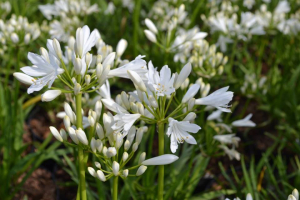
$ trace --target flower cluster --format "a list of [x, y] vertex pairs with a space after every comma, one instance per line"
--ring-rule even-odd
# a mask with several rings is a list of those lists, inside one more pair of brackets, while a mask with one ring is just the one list
[[[300, 26], [299, 16], [298, 12], [290, 15], [289, 13], [291, 9], [288, 1], [280, 1], [277, 5], [274, 10], [270, 11], [268, 10], [269, 4], [268, 6], [269, 1], [265, 1], [266, 4], [262, 4], [258, 9], [252, 12], [248, 10], [240, 13], [240, 15], [237, 14], [240, 9], [238, 5], [233, 2], [227, 1], [211, 1], [209, 5], [210, 11], [209, 16], [201, 15], [202, 20], [209, 26], [212, 33], [218, 32], [219, 34], [218, 44], [223, 52], [227, 50], [227, 44], [233, 42], [233, 39], [243, 40], [245, 41], [250, 40], [253, 35], [265, 35], [266, 33], [270, 34], [274, 34], [276, 29], [284, 34], [298, 34]], [[243, 5], [251, 10], [256, 1], [249, 0], [245, 0]]]
[[0, 42], [2, 47], [1, 51], [6, 51], [8, 45], [9, 46], [13, 46], [18, 45], [18, 46], [25, 45], [29, 44], [32, 41], [38, 38], [40, 34], [40, 29], [38, 23], [29, 23], [27, 18], [25, 17], [13, 15], [12, 16], [9, 20], [5, 21], [4, 22], [1, 18], [0, 21]]
[[[86, 0], [57, 0], [52, 4], [40, 5], [39, 8], [42, 13], [48, 20], [52, 20], [50, 23], [50, 29], [49, 33], [53, 39], [54, 37], [60, 41], [67, 42], [70, 36], [74, 34], [75, 30], [83, 24], [79, 17], [83, 17], [99, 11], [98, 5], [96, 4], [90, 5], [90, 1]], [[54, 18], [54, 20], [51, 19]]]

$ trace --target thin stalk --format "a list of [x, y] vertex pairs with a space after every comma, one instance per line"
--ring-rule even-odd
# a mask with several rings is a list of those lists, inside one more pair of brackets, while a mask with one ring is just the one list
[[112, 197], [113, 195], [113, 200], [117, 200], [118, 198], [118, 176], [115, 176], [113, 179], [113, 192]]
[[[164, 167], [162, 164], [160, 167], [159, 165], [158, 178], [158, 200], [163, 200], [164, 184]], [[164, 153], [164, 123], [159, 123], [158, 126], [159, 144], [159, 155], [163, 155]]]
[[[78, 187], [81, 200], [86, 200], [87, 198], [86, 193], [85, 174], [85, 162], [84, 155], [82, 147], [78, 146], [78, 155], [79, 173], [79, 187]], [[82, 115], [81, 111], [82, 105], [82, 94], [80, 93], [75, 96], [76, 106], [76, 124], [77, 128], [82, 128]]]

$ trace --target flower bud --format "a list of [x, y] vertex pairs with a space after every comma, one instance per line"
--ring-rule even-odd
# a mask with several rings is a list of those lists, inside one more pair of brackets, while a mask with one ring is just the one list
[[86, 85], [89, 85], [91, 80], [91, 76], [89, 75], [85, 75], [85, 81]]
[[126, 178], [128, 175], [129, 174], [129, 170], [128, 169], [124, 169], [126, 170], [123, 170], [123, 176]]
[[102, 63], [103, 58], [102, 55], [97, 55], [96, 62], [97, 64]]
[[98, 101], [97, 101], [95, 105], [96, 119], [98, 121], [101, 115], [102, 109], [102, 104], [100, 100]]
[[299, 193], [297, 189], [295, 189], [292, 191], [292, 195], [298, 200], [299, 198]]
[[73, 142], [77, 144], [79, 143], [79, 141], [75, 131], [72, 127], [69, 127], [68, 130], [70, 136]]
[[57, 39], [54, 38], [53, 41], [52, 45], [53, 43], [53, 48], [58, 58], [61, 59], [62, 57], [62, 51], [60, 45], [60, 44]]
[[106, 181], [106, 178], [104, 174], [101, 170], [97, 170], [97, 175], [98, 179], [104, 182]]
[[80, 142], [85, 145], [88, 145], [88, 142], [85, 132], [80, 128], [75, 131], [76, 133], [76, 135]]
[[76, 120], [74, 115], [73, 114], [72, 108], [71, 108], [69, 104], [65, 102], [64, 105], [64, 109], [66, 113], [66, 114], [69, 118], [72, 123], [75, 124]]
[[122, 91], [121, 96], [122, 102], [126, 108], [126, 109], [130, 109], [130, 105], [127, 94], [125, 93], [127, 92]]
[[293, 195], [289, 195], [287, 200], [297, 200]]
[[91, 116], [88, 116], [88, 121], [91, 127], [94, 127], [95, 123], [95, 119]]
[[30, 33], [27, 33], [24, 37], [24, 43], [27, 44], [30, 42], [31, 37]]
[[138, 146], [139, 144], [135, 142], [132, 147], [132, 151], [135, 152], [138, 148]]
[[96, 67], [96, 75], [98, 78], [99, 80], [101, 77], [102, 73], [104, 69], [103, 70], [103, 65], [100, 63], [98, 63]]
[[141, 142], [144, 132], [143, 127], [140, 127], [137, 132], [136, 135], [136, 143], [139, 145]]
[[74, 50], [75, 38], [72, 36], [70, 36], [68, 40], [68, 47], [73, 51]]
[[187, 77], [184, 82], [181, 84], [180, 88], [183, 90], [187, 88], [189, 84], [189, 80]]
[[119, 163], [118, 163], [115, 161], [114, 160], [112, 166], [113, 174], [116, 176], [120, 175], [119, 174], [119, 167], [120, 169]]
[[35, 80], [34, 78], [23, 73], [18, 72], [14, 72], [16, 73], [13, 73], [13, 76], [19, 81], [24, 84], [28, 85], [32, 85], [35, 81]]
[[107, 147], [105, 145], [102, 150], [103, 155], [106, 156], [107, 156]]
[[122, 158], [123, 162], [124, 162], [128, 159], [128, 155], [129, 156], [127, 152], [124, 152]]
[[97, 149], [96, 148], [96, 141], [94, 137], [91, 139], [90, 146], [92, 150], [92, 152], [96, 153]]
[[95, 166], [99, 169], [101, 169], [101, 164], [99, 162], [95, 162]]
[[91, 176], [96, 177], [97, 175], [94, 168], [90, 167], [88, 167], [88, 172], [89, 172]]
[[122, 56], [127, 47], [128, 43], [125, 39], [121, 39], [118, 43], [116, 48], [116, 52], [118, 57], [121, 57], [121, 54]]
[[155, 34], [159, 33], [158, 32], [157, 28], [156, 27], [152, 21], [150, 19], [146, 18], [145, 20], [145, 24], [148, 28], [149, 30]]
[[124, 144], [124, 147], [125, 151], [128, 151], [129, 147], [130, 149], [131, 143], [128, 141], [130, 140], [126, 140]]
[[190, 112], [183, 120], [184, 121], [190, 121], [190, 122], [194, 121], [195, 117], [196, 119], [196, 114], [194, 112]]
[[52, 126], [49, 127], [52, 134], [58, 141], [63, 142], [63, 138], [62, 137], [56, 128]]
[[111, 53], [107, 56], [106, 57], [103, 62], [102, 64], [104, 68], [105, 69], [108, 65], [113, 66], [113, 62], [115, 58], [116, 54], [117, 53], [113, 52]]
[[81, 89], [81, 85], [78, 83], [76, 83], [74, 87], [74, 94], [76, 95], [80, 93]]
[[121, 145], [122, 147], [123, 141], [123, 135], [120, 133], [118, 133], [116, 139], [116, 144], [115, 145], [117, 149], [120, 149]]
[[175, 89], [178, 89], [184, 82], [188, 77], [191, 72], [192, 68], [190, 63], [187, 63], [182, 69], [179, 74], [174, 84]]
[[91, 65], [90, 64], [92, 61], [92, 54], [88, 53], [85, 55], [85, 61], [87, 65]]
[[97, 139], [96, 142], [96, 147], [99, 153], [101, 153], [103, 146], [103, 144], [101, 140]]
[[19, 42], [19, 38], [17, 34], [16, 33], [12, 33], [11, 35], [11, 39], [14, 44], [15, 42], [15, 44]]
[[71, 125], [70, 119], [67, 115], [63, 117], [65, 118], [63, 119], [65, 128], [66, 128], [67, 131], [68, 129]]
[[140, 176], [141, 175], [146, 171], [147, 167], [143, 165], [139, 167], [136, 173], [136, 176]]
[[154, 43], [158, 42], [157, 41], [155, 34], [149, 30], [144, 30], [144, 32], [146, 36], [148, 39], [149, 40]]
[[146, 153], [144, 152], [140, 155], [139, 159], [138, 164], [140, 164], [144, 161], [146, 157]]
[[60, 132], [60, 134], [64, 141], [67, 141], [67, 135], [65, 130], [63, 129], [61, 129]]
[[61, 90], [49, 90], [47, 91], [41, 95], [41, 100], [44, 102], [48, 102], [53, 100], [61, 94]]
[[74, 61], [73, 65], [74, 63], [74, 70], [77, 75], [80, 75], [82, 70], [82, 62], [80, 58], [75, 58]]
[[144, 105], [143, 107], [142, 103], [139, 102], [136, 104], [138, 108], [138, 113], [141, 113], [139, 114], [144, 115], [145, 110], [144, 112]]
[[104, 137], [104, 132], [102, 127], [98, 122], [96, 125], [96, 132], [100, 140], [101, 138], [101, 141]]
[[114, 157], [117, 153], [116, 148], [114, 147], [109, 147], [107, 151], [106, 156], [109, 158]]
[[130, 105], [130, 107], [133, 113], [138, 113], [138, 109], [137, 105], [133, 102], [131, 102]]
[[141, 163], [141, 164], [146, 165], [165, 165], [170, 164], [174, 162], [178, 159], [178, 156], [171, 154], [165, 154], [160, 156], [159, 156], [149, 159], [146, 160]]
[[134, 71], [128, 70], [127, 73], [129, 76], [129, 77], [137, 88], [138, 89], [140, 89], [142, 91], [147, 92], [147, 89], [141, 77]]

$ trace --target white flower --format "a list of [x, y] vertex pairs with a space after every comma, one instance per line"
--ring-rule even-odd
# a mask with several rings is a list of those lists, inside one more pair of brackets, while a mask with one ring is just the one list
[[148, 83], [147, 81], [147, 83], [149, 88], [152, 92], [156, 93], [157, 96], [163, 96], [167, 95], [168, 96], [175, 92], [175, 88], [173, 87], [175, 78], [175, 77], [174, 73], [171, 78], [171, 71], [169, 67], [164, 65], [160, 72], [157, 71], [157, 68], [154, 68], [154, 67], [151, 61], [148, 63], [148, 67], [149, 69], [146, 75]]
[[238, 147], [238, 143], [240, 142], [240, 138], [235, 136], [235, 134], [228, 134], [226, 135], [215, 135], [214, 138], [216, 140], [220, 142], [220, 143], [227, 144], [232, 144], [236, 147]]
[[43, 94], [41, 96], [41, 100], [44, 102], [48, 102], [53, 100], [61, 94], [61, 90], [49, 90], [47, 91]]
[[115, 100], [109, 99], [101, 99], [102, 102], [106, 108], [114, 112], [118, 113], [119, 110], [122, 113], [128, 113], [125, 109], [114, 101]]
[[288, 13], [290, 10], [290, 6], [288, 1], [280, 1], [276, 7], [274, 12], [276, 13], [274, 14], [278, 14], [276, 15], [283, 13]]
[[252, 114], [247, 115], [245, 118], [244, 118], [240, 120], [235, 120], [237, 121], [232, 122], [232, 126], [239, 127], [254, 127], [257, 125], [252, 121], [250, 119], [252, 116]]
[[125, 78], [129, 78], [127, 71], [130, 70], [135, 72], [141, 76], [144, 79], [146, 72], [147, 74], [146, 61], [142, 59], [145, 56], [137, 56], [134, 60], [122, 66], [115, 69], [109, 71], [108, 76], [108, 78], [117, 77]]
[[235, 150], [234, 148], [230, 149], [228, 147], [224, 145], [220, 145], [219, 147], [224, 150], [227, 155], [229, 156], [230, 160], [233, 160], [235, 158], [236, 160], [240, 160], [240, 153]]
[[169, 126], [166, 134], [170, 137], [171, 135], [171, 142], [170, 146], [172, 153], [175, 153], [178, 147], [178, 143], [182, 143], [185, 141], [190, 144], [197, 144], [197, 143], [193, 136], [192, 136], [187, 132], [196, 133], [201, 129], [201, 127], [195, 124], [192, 124], [188, 121], [182, 121], [178, 122], [178, 121], [172, 118], [169, 118]]
[[118, 109], [118, 114], [114, 116], [114, 122], [115, 122], [112, 127], [113, 130], [116, 130], [123, 133], [123, 137], [127, 135], [128, 133], [128, 132], [137, 119], [138, 119], [142, 116], [139, 114], [131, 114], [123, 113], [119, 110]]
[[179, 157], [175, 155], [171, 154], [167, 154], [163, 155], [151, 158], [146, 160], [141, 163], [143, 165], [165, 165], [170, 164], [176, 161]]
[[21, 70], [26, 74], [30, 76], [39, 77], [43, 77], [34, 81], [34, 82], [27, 90], [28, 94], [32, 93], [32, 92], [41, 90], [44, 86], [48, 84], [48, 88], [50, 88], [55, 80], [59, 74], [61, 74], [65, 71], [59, 67], [56, 61], [56, 58], [51, 54], [49, 54], [49, 62], [43, 57], [39, 55], [32, 53], [28, 53], [28, 59], [32, 62], [33, 66], [32, 67], [26, 66], [27, 67], [22, 67]]
[[224, 112], [231, 112], [229, 108], [228, 110], [228, 103], [232, 100], [233, 96], [233, 92], [227, 91], [229, 87], [229, 86], [222, 88], [203, 98], [197, 99], [196, 98], [195, 104], [198, 105], [205, 105], [215, 107], [220, 110]]
[[97, 30], [93, 30], [91, 34], [90, 31], [89, 27], [85, 25], [83, 28], [78, 28], [76, 32], [76, 36], [74, 48], [77, 56], [78, 56], [81, 58], [83, 58], [86, 54], [89, 50], [90, 51], [93, 46], [95, 46], [96, 42], [99, 40], [100, 36], [99, 32]]

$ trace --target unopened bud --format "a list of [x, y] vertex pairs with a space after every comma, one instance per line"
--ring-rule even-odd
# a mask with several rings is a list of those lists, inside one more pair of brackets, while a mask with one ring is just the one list
[[140, 176], [141, 175], [146, 171], [147, 167], [143, 165], [139, 167], [137, 171], [136, 176]]

